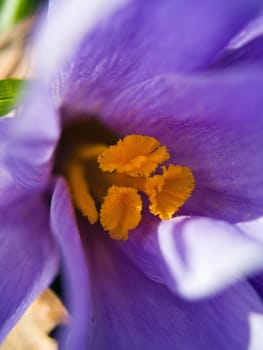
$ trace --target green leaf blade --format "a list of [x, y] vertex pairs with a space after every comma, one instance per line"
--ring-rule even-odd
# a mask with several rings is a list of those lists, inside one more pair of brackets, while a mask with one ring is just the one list
[[22, 88], [25, 82], [24, 80], [16, 79], [3, 79], [5, 80], [0, 80], [0, 117], [1, 117], [7, 114], [11, 111], [16, 107], [21, 96]]

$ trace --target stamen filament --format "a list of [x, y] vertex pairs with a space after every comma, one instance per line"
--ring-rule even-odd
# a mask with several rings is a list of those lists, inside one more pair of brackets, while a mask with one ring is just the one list
[[87, 145], [83, 146], [78, 150], [77, 155], [80, 159], [84, 160], [88, 160], [97, 158], [100, 153], [104, 151], [109, 147], [103, 144], [93, 144], [95, 145], [90, 144], [92, 145]]
[[90, 224], [96, 223], [98, 219], [98, 212], [96, 207], [95, 202], [89, 192], [89, 188], [86, 180], [83, 168], [81, 164], [76, 162], [71, 162], [68, 168], [67, 173], [68, 183], [69, 183], [73, 199], [75, 204], [85, 217], [86, 216]]

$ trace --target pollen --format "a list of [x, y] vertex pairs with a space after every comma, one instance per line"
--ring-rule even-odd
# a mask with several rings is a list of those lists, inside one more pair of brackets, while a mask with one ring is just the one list
[[173, 165], [169, 165], [168, 169], [162, 166], [163, 174], [159, 175], [155, 175], [147, 180], [146, 185], [145, 191], [147, 194], [151, 203], [149, 208], [151, 213], [159, 217], [163, 220], [171, 219], [178, 210], [186, 201], [190, 196], [194, 188], [194, 178], [192, 173], [188, 167], [177, 166]]
[[151, 175], [157, 168], [160, 164], [168, 160], [170, 157], [166, 146], [162, 145], [154, 138], [149, 136], [135, 135], [127, 135], [125, 138], [101, 153], [98, 158], [98, 162], [102, 170], [105, 171], [111, 172], [115, 171], [119, 173], [125, 173], [133, 177], [138, 177], [142, 176], [147, 177]]
[[121, 187], [113, 185], [108, 191], [103, 204], [100, 211], [100, 220], [101, 224], [105, 231], [108, 231], [111, 238], [119, 240], [127, 240], [129, 230], [136, 228], [141, 220], [142, 201], [140, 196], [135, 189], [128, 187]]
[[141, 221], [143, 205], [149, 204], [149, 212], [163, 220], [171, 219], [192, 194], [195, 185], [194, 176], [188, 167], [168, 163], [170, 156], [167, 147], [151, 136], [135, 135], [128, 135], [114, 145], [108, 145], [100, 142], [88, 143], [83, 138], [73, 145], [67, 157], [62, 159], [63, 171], [69, 186], [75, 207], [85, 216], [90, 224], [94, 224], [99, 221], [103, 229], [115, 240], [127, 240], [129, 236]]

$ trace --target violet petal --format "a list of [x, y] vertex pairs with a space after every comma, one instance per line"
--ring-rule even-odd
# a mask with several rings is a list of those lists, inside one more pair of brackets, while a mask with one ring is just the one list
[[163, 255], [173, 277], [170, 282], [170, 288], [175, 290], [185, 297], [193, 298], [206, 296], [224, 288], [224, 287], [246, 277], [249, 274], [259, 271], [263, 265], [263, 257], [262, 253], [263, 245], [258, 241], [253, 239], [235, 226], [228, 223], [207, 218], [187, 218], [180, 217], [180, 218], [164, 222], [159, 226], [158, 234], [160, 248]]
[[15, 200], [21, 198], [24, 194], [23, 189], [21, 189], [19, 185], [15, 184], [15, 183], [4, 161], [6, 155], [8, 143], [8, 138], [9, 134], [13, 121], [10, 117], [2, 117], [0, 120], [0, 197], [1, 195], [0, 207], [4, 207], [8, 206]]
[[26, 309], [43, 290], [48, 287], [57, 273], [58, 265], [58, 254], [53, 242], [48, 224], [48, 207], [42, 198], [26, 196], [23, 199], [12, 203], [12, 206], [8, 206], [1, 208], [0, 217], [0, 273], [1, 277], [0, 294], [1, 305], [0, 322], [0, 339], [2, 340], [16, 323]]
[[249, 328], [248, 317], [251, 312], [263, 313], [262, 304], [255, 292], [246, 282], [237, 284], [220, 295], [204, 301], [192, 303], [183, 301], [170, 293], [163, 285], [153, 282], [138, 270], [110, 244], [110, 239], [104, 239], [99, 234], [93, 236], [92, 240], [87, 239], [87, 248], [91, 269], [91, 276], [94, 306], [93, 310], [92, 337], [90, 345], [91, 349], [109, 350], [130, 349], [194, 349], [215, 349], [244, 350], [248, 348], [249, 338]]
[[224, 51], [213, 64], [211, 67], [213, 69], [218, 69], [233, 65], [240, 64], [257, 64], [262, 65], [263, 59], [263, 35], [257, 37], [245, 44], [240, 47], [236, 48], [230, 48]]
[[63, 273], [65, 286], [65, 295], [71, 318], [71, 322], [70, 327], [66, 334], [63, 331], [60, 337], [62, 349], [71, 349], [86, 350], [88, 341], [87, 328], [91, 320], [90, 299], [90, 289], [89, 274], [86, 260], [83, 252], [83, 248], [76, 222], [68, 190], [64, 180], [60, 178], [56, 185], [52, 200], [51, 209], [51, 225], [55, 236], [58, 242], [61, 251], [63, 262]]
[[[236, 33], [237, 33], [258, 13], [262, 6], [261, 2], [257, 0], [252, 1], [236, 0], [214, 0], [211, 4], [210, 0], [199, 0], [177, 1], [163, 0], [145, 1], [136, 0], [128, 2], [127, 6], [121, 8], [105, 21], [101, 22], [94, 31], [83, 37], [83, 42], [79, 49], [64, 70], [59, 83], [65, 95], [64, 104], [79, 106], [79, 100], [84, 99], [91, 105], [93, 109], [108, 102], [127, 87], [160, 74], [195, 70], [204, 68], [210, 63]], [[68, 35], [69, 27], [65, 30], [63, 38]]]
[[168, 286], [173, 293], [181, 295], [185, 298], [191, 299], [202, 298], [215, 293], [234, 283], [238, 280], [259, 271], [263, 266], [263, 247], [262, 243], [254, 239], [237, 227], [222, 221], [198, 217], [179, 217], [172, 220], [162, 222], [158, 224], [146, 217], [136, 230], [131, 231], [127, 242], [114, 242], [117, 246], [129, 259], [133, 263], [151, 279]]
[[16, 182], [25, 189], [31, 191], [40, 191], [45, 187], [50, 176], [55, 147], [58, 140], [60, 130], [59, 121], [51, 96], [50, 90], [41, 85], [36, 83], [31, 88], [22, 110], [12, 121], [12, 128], [10, 132], [9, 143], [7, 151], [6, 160], [9, 168]]

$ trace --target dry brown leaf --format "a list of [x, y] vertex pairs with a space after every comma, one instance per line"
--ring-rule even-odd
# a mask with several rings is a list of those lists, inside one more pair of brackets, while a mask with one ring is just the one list
[[34, 24], [34, 18], [29, 18], [18, 24], [11, 30], [7, 32], [0, 33], [0, 79], [5, 79], [10, 77], [17, 78], [28, 78], [32, 76], [33, 72], [32, 51], [30, 45], [28, 45], [28, 37], [31, 31]]
[[36, 299], [10, 333], [0, 347], [0, 350], [58, 350], [57, 342], [52, 338], [47, 334], [59, 324], [68, 322], [68, 315], [66, 310], [57, 296], [50, 290], [45, 290], [40, 297]]

